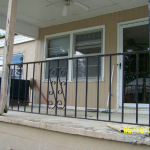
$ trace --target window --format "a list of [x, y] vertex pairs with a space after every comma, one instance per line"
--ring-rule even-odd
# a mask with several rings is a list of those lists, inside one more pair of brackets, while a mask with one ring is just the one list
[[12, 68], [12, 77], [16, 79], [17, 79], [21, 78], [22, 80], [23, 70], [23, 65], [19, 63], [23, 63], [23, 55], [21, 54], [17, 54], [19, 55], [13, 55], [12, 60], [12, 64], [17, 64], [19, 65], [15, 65], [15, 72], [14, 70], [14, 66], [12, 66], [11, 70]]
[[[59, 37], [55, 39], [49, 39], [48, 42], [48, 50], [46, 59], [48, 60], [49, 59], [63, 58], [68, 57], [69, 51], [70, 41], [69, 36], [64, 36], [66, 37]], [[50, 64], [46, 63], [46, 68], [45, 79], [49, 78], [48, 77], [48, 67], [49, 65], [55, 68], [57, 65], [57, 61], [51, 61], [51, 63]], [[60, 61], [59, 62], [59, 67], [65, 67], [66, 65], [66, 61], [62, 61], [64, 60]], [[52, 72], [56, 70], [53, 70], [50, 75], [51, 77], [55, 77], [54, 73]], [[62, 77], [61, 73], [60, 72], [59, 76]]]
[[[98, 26], [100, 27], [95, 27], [84, 29], [67, 32], [48, 36], [45, 37], [46, 44], [45, 48], [45, 59], [48, 60], [53, 60], [57, 59], [68, 58], [84, 56], [94, 56], [99, 55], [104, 53], [104, 26]], [[91, 79], [97, 79], [98, 69], [98, 60], [94, 57], [90, 57], [88, 60], [88, 78]], [[82, 59], [78, 59], [78, 76], [79, 80], [84, 80], [86, 77], [86, 60], [87, 59], [83, 58]], [[70, 60], [69, 63], [69, 71], [68, 69], [69, 76], [68, 74], [69, 78], [70, 81], [75, 79], [76, 75], [76, 60]], [[103, 62], [103, 58], [99, 58], [99, 71], [100, 79], [103, 80], [103, 67], [104, 63]], [[47, 62], [45, 69], [45, 79], [49, 78], [48, 77], [48, 65], [53, 66], [51, 67], [56, 67], [58, 62], [56, 61], [51, 61], [49, 65]], [[62, 60], [60, 61], [59, 62], [59, 67], [66, 67], [66, 61]], [[49, 76], [54, 77], [53, 73]], [[60, 77], [62, 77], [61, 74]]]
[[68, 56], [69, 46], [69, 36], [65, 37], [63, 37], [49, 40], [48, 45], [48, 54], [47, 58], [51, 58], [58, 57]]
[[[23, 63], [23, 54], [13, 54], [12, 60], [12, 64], [17, 64], [19, 65], [15, 65], [15, 73], [14, 70], [14, 66], [11, 67], [12, 73], [12, 77], [16, 79], [19, 79], [19, 77], [22, 78], [23, 70], [23, 66], [18, 63]], [[3, 63], [3, 56], [0, 56], [0, 65], [4, 64]], [[2, 67], [0, 67], [0, 78], [2, 75]]]
[[[94, 54], [99, 54], [101, 53], [102, 45], [101, 46], [102, 41], [101, 37], [102, 33], [101, 31], [93, 31], [90, 33], [83, 34], [77, 35], [75, 37], [75, 44], [74, 57], [77, 56], [83, 55], [86, 56], [90, 56]], [[98, 72], [97, 73], [98, 67], [98, 60], [93, 57], [88, 59], [88, 77], [91, 78], [95, 78], [97, 76]], [[79, 59], [78, 62], [78, 77], [84, 79], [85, 79], [86, 75], [86, 59]], [[75, 78], [76, 74], [76, 61], [74, 61], [74, 65], [73, 78]], [[101, 60], [99, 61], [100, 65], [100, 71], [99, 73], [101, 78]]]

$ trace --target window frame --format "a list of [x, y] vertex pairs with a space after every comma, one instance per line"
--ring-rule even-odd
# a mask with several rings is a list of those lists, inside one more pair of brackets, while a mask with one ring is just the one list
[[[22, 52], [15, 52], [14, 51], [13, 56], [18, 55], [23, 55], [23, 62], [21, 63], [24, 63], [24, 51], [20, 51]], [[23, 79], [23, 72], [24, 74], [23, 70], [24, 70], [22, 67], [22, 74], [21, 78]], [[3, 57], [3, 55], [0, 55], [0, 57], [4, 58]], [[12, 57], [12, 59], [13, 59], [13, 58]], [[11, 62], [11, 64], [12, 64], [12, 63]]]
[[[101, 26], [97, 26], [86, 28], [80, 29], [64, 32], [54, 34], [50, 35], [46, 35], [44, 41], [44, 60], [53, 60], [69, 58], [77, 58], [82, 56], [80, 55], [74, 55], [75, 45], [75, 36], [81, 34], [91, 33], [97, 31], [101, 31], [102, 35], [101, 36], [102, 40], [101, 43], [102, 47], [101, 49], [101, 53], [97, 53], [82, 55], [83, 56], [96, 56], [101, 54], [105, 54], [105, 25], [99, 25]], [[48, 41], [51, 39], [59, 38], [67, 36], [68, 35], [70, 39], [70, 47], [69, 49], [68, 56], [60, 57], [51, 58], [47, 58], [48, 50]], [[73, 61], [70, 61], [68, 64], [68, 82], [74, 82], [75, 80], [73, 78]], [[99, 81], [104, 81], [104, 65], [105, 67], [104, 60], [106, 58], [102, 57], [102, 63], [101, 67], [102, 73], [100, 78]], [[44, 81], [47, 82], [48, 80], [49, 79], [45, 79], [45, 76], [46, 62], [43, 67], [43, 83]], [[97, 81], [97, 78], [93, 77], [90, 77], [88, 78], [90, 82]], [[82, 81], [85, 82], [85, 78], [79, 78], [78, 80], [82, 82]]]

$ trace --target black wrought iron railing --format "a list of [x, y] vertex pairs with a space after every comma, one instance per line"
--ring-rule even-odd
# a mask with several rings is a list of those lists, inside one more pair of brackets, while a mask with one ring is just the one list
[[[70, 58], [50, 60], [43, 61], [29, 62], [18, 64], [9, 64], [9, 70], [12, 77], [11, 81], [10, 102], [10, 110], [27, 112], [59, 116], [72, 117], [86, 119], [100, 120], [104, 121], [137, 124], [145, 125], [150, 126], [150, 51], [141, 51], [122, 53], [105, 54], [101, 55], [94, 56]], [[125, 114], [125, 107], [126, 103], [130, 103], [135, 104], [135, 111], [134, 116], [135, 122], [130, 121], [130, 119], [126, 121], [124, 120]], [[117, 103], [117, 95], [115, 98], [115, 94], [117, 87], [117, 78], [120, 78], [122, 85], [120, 88], [122, 92], [122, 96], [121, 100], [120, 108], [116, 107]], [[147, 110], [147, 116], [146, 123], [142, 121], [139, 123], [139, 107], [140, 103], [146, 105], [145, 110]], [[120, 121], [114, 118], [118, 109], [121, 109], [120, 116], [119, 115]], [[121, 75], [117, 74], [117, 70], [121, 69]], [[113, 65], [115, 63], [118, 68], [113, 69]], [[118, 57], [120, 61], [118, 65], [116, 64]], [[17, 80], [15, 77], [16, 75], [20, 77]], [[92, 85], [91, 83], [95, 84], [93, 87], [89, 87]], [[143, 58], [147, 59], [142, 63]], [[108, 104], [106, 98], [108, 95]], [[106, 108], [106, 111], [101, 111]], [[105, 86], [101, 86], [102, 83]], [[69, 111], [67, 110], [72, 109]]]

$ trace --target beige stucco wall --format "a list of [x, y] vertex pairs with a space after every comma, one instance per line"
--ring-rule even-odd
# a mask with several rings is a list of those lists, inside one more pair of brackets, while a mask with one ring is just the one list
[[[31, 62], [35, 61], [35, 51], [36, 41], [34, 40], [35, 41], [23, 42], [25, 43], [15, 44], [13, 47], [13, 53], [19, 53], [19, 52], [23, 53], [24, 57], [23, 55], [23, 62]], [[28, 75], [28, 79], [32, 78], [33, 74], [34, 73], [30, 70], [33, 70], [33, 65], [29, 65], [29, 66], [28, 70], [29, 68]], [[27, 78], [26, 77], [26, 65], [22, 66], [24, 67], [23, 70], [23, 79]], [[0, 55], [3, 55], [4, 47], [0, 47]]]
[[[37, 60], [44, 60], [44, 37], [47, 35], [69, 31], [79, 29], [96, 26], [103, 25], [105, 25], [105, 52], [106, 54], [111, 53], [116, 53], [117, 51], [117, 23], [148, 17], [148, 6], [146, 5], [147, 6], [143, 6], [127, 10], [117, 12], [104, 15], [78, 21], [71, 22], [59, 25], [52, 26], [45, 28], [40, 29], [39, 36], [37, 43], [35, 58]], [[99, 107], [101, 108], [105, 108], [106, 106], [108, 94], [109, 86], [109, 58], [105, 58], [104, 81], [99, 83], [100, 87], [100, 102]], [[96, 108], [97, 92], [97, 82], [89, 82], [88, 91], [88, 107], [93, 108], [91, 107]], [[112, 90], [112, 109], [116, 109], [117, 103], [117, 67], [115, 67], [114, 78], [113, 77]], [[79, 82], [78, 85], [78, 107], [85, 107], [85, 82]], [[69, 85], [68, 86], [67, 105], [70, 106], [74, 106], [75, 102], [75, 82], [71, 82], [67, 84]], [[35, 78], [37, 82], [37, 83], [39, 87], [39, 81], [40, 69], [39, 65], [37, 65], [36, 70], [36, 76]], [[42, 82], [42, 92], [46, 97], [47, 93], [47, 82]], [[113, 56], [112, 61], [112, 65], [113, 63], [117, 64], [117, 58]], [[47, 103], [45, 102], [42, 97], [42, 103], [45, 104]], [[50, 96], [50, 100], [54, 100], [52, 96]], [[62, 97], [58, 95], [58, 99], [62, 99]], [[38, 95], [36, 93], [35, 95], [37, 99], [38, 99]], [[38, 100], [36, 102], [34, 103], [38, 103]]]

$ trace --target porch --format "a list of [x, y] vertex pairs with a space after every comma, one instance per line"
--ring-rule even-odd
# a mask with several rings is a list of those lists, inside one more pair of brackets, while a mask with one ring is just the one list
[[[97, 144], [95, 145], [99, 146], [94, 148], [95, 144], [90, 147], [98, 150], [102, 146], [101, 139], [105, 143], [107, 140], [109, 144], [106, 146], [105, 144], [105, 149], [108, 149], [110, 142], [120, 142], [125, 144], [122, 148], [132, 147], [132, 149], [140, 147], [140, 149], [145, 148], [149, 148], [150, 142], [150, 138], [146, 136], [149, 134], [147, 133], [131, 133], [133, 134], [127, 133], [119, 132], [113, 129], [108, 126], [109, 125], [117, 126], [119, 130], [120, 124], [115, 123], [111, 123], [100, 121], [94, 121], [82, 119], [79, 119], [55, 116], [43, 115], [20, 112], [16, 112], [10, 111], [8, 113], [3, 116], [0, 116], [0, 122], [12, 124], [17, 125], [22, 125], [22, 128], [27, 128], [24, 126], [31, 127], [32, 127], [31, 133], [33, 129], [34, 128], [39, 129], [43, 129], [49, 134], [52, 130], [54, 135], [52, 139], [56, 136], [56, 133], [63, 133], [67, 135], [72, 135], [71, 141], [77, 134], [79, 138], [84, 137], [88, 137], [93, 139], [94, 140], [98, 139]], [[56, 141], [57, 145], [62, 146], [61, 142], [56, 140], [55, 142], [50, 142], [52, 146]], [[42, 137], [42, 141], [41, 145], [45, 145], [45, 144], [47, 140]], [[19, 128], [12, 133], [12, 135], [17, 135]], [[115, 143], [117, 144], [113, 147], [117, 147], [115, 149], [119, 150], [119, 143]], [[130, 127], [134, 127], [135, 126], [124, 124], [124, 126]], [[75, 147], [81, 145], [80, 142], [77, 142]], [[65, 149], [69, 149], [68, 144], [64, 146], [67, 148]], [[49, 136], [48, 141], [49, 141], [51, 137], [52, 132]], [[27, 145], [22, 147], [22, 149], [29, 146]], [[68, 142], [64, 140], [65, 144]], [[84, 146], [88, 144], [88, 143], [84, 144], [83, 143]], [[39, 138], [39, 135], [37, 135], [37, 138]], [[100, 141], [100, 145], [96, 145], [99, 143]], [[80, 147], [76, 148], [80, 150]], [[63, 140], [61, 137], [61, 141]], [[31, 148], [32, 144], [30, 144]], [[26, 136], [27, 134], [23, 135]], [[82, 139], [81, 144], [83, 141]], [[90, 140], [89, 143], [90, 145]], [[138, 143], [138, 147], [137, 146]]]
[[[0, 114], [2, 114], [7, 100], [7, 107], [8, 113], [0, 116], [0, 121], [2, 122], [27, 126], [57, 132], [90, 137], [100, 139], [110, 140], [134, 144], [140, 144], [140, 149], [143, 143], [146, 149], [150, 142], [149, 134], [150, 120], [150, 55], [150, 50], [147, 50], [149, 46], [149, 26], [147, 0], [130, 1], [126, 0], [121, 1], [115, 0], [88, 2], [83, 0], [83, 5], [87, 5], [91, 11], [85, 12], [73, 5], [74, 1], [65, 1], [41, 0], [35, 1], [33, 0], [19, 1], [19, 10], [17, 13], [17, 0], [9, 0], [7, 19], [6, 21], [6, 16], [7, 0], [2, 0], [1, 4], [4, 8], [0, 14], [1, 21], [0, 26], [3, 30], [6, 26], [6, 39], [3, 58], [3, 82], [1, 87]], [[13, 51], [13, 36], [14, 32], [26, 35], [37, 39], [36, 44], [35, 53], [32, 57], [30, 62], [16, 63], [12, 64], [11, 60]], [[121, 126], [141, 129], [146, 128], [145, 132], [137, 131], [132, 134], [127, 134], [116, 131]], [[69, 2], [71, 10], [66, 18], [62, 18], [61, 14], [64, 4], [66, 9], [66, 7]], [[107, 125], [115, 126], [116, 129], [112, 129]], [[16, 13], [18, 15], [16, 22]], [[37, 9], [32, 10], [36, 6]], [[124, 144], [123, 148], [127, 148]], [[135, 145], [135, 149], [139, 147]], [[15, 28], [15, 21], [16, 23], [16, 31]]]
[[[86, 119], [92, 121], [91, 123], [93, 124], [93, 121], [101, 121], [107, 122], [107, 124], [109, 124], [109, 113], [104, 113], [100, 111], [98, 114], [99, 118], [97, 120], [97, 114], [96, 109], [91, 109], [87, 110], [87, 117]], [[137, 112], [133, 111], [133, 107], [130, 111], [128, 108], [128, 113], [124, 113], [124, 123], [131, 124], [136, 124], [136, 113]], [[141, 114], [139, 114], [138, 117], [138, 124], [140, 125], [144, 125], [144, 126], [149, 124], [149, 114], [143, 114], [141, 113], [147, 113], [148, 111], [148, 109], [144, 109], [140, 110], [140, 109], [138, 110]], [[58, 109], [57, 112], [57, 116], [59, 117], [67, 117], [68, 119], [71, 118], [75, 118], [75, 110], [73, 109], [69, 109], [69, 106], [68, 109], [66, 111], [66, 116], [64, 114], [65, 109]], [[110, 122], [117, 123], [123, 122], [121, 120], [122, 116], [121, 112], [112, 112], [111, 115], [111, 120]], [[43, 106], [41, 106], [41, 113], [40, 113], [42, 116], [45, 115], [51, 116], [55, 116], [55, 109], [48, 109], [48, 115], [47, 112], [47, 108]], [[82, 109], [76, 111], [77, 115], [76, 118], [79, 119], [85, 119], [85, 113], [84, 108], [81, 110]], [[33, 114], [39, 114], [39, 108], [38, 106], [33, 106]], [[26, 106], [26, 113], [28, 114], [25, 114], [26, 116], [31, 115], [27, 113], [31, 113], [31, 106]], [[19, 108], [19, 112], [25, 112], [24, 111], [24, 106], [20, 106]], [[18, 111], [18, 107], [16, 106], [14, 106], [13, 109], [14, 112], [17, 112], [15, 113], [16, 115]], [[13, 114], [12, 110], [11, 112], [11, 107], [9, 107], [10, 113]], [[22, 114], [24, 113], [20, 113]], [[47, 116], [44, 116], [45, 117]]]
[[[144, 79], [149, 76], [149, 66], [144, 72], [140, 72], [139, 66], [141, 61], [143, 60], [143, 56], [149, 56], [149, 51], [145, 50], [146, 51], [139, 51], [119, 53], [99, 55], [99, 56], [78, 57], [74, 58], [60, 59], [32, 62], [13, 64], [9, 64], [9, 83], [11, 86], [9, 93], [11, 98], [7, 102], [7, 108], [8, 110], [32, 113], [41, 114], [60, 116], [93, 120], [111, 122], [132, 124], [149, 126], [150, 117], [149, 113], [150, 109], [149, 104], [150, 95], [149, 88], [149, 80], [144, 82], [141, 85], [141, 79]], [[121, 105], [116, 105], [120, 103], [116, 99], [114, 85], [115, 87], [116, 82], [114, 81], [117, 77], [116, 70], [121, 68], [118, 64], [116, 67], [114, 62], [117, 57], [123, 59], [122, 67], [123, 69], [122, 82], [123, 80], [122, 92], [122, 96], [120, 97], [121, 103]], [[137, 68], [130, 73], [132, 74], [125, 74], [125, 67], [127, 66], [127, 62], [125, 62], [125, 58], [131, 57], [135, 56], [135, 68]], [[109, 68], [107, 68], [107, 72], [110, 74], [105, 75], [105, 81], [103, 81], [102, 73], [102, 66], [100, 62], [107, 61]], [[74, 80], [69, 82], [68, 75], [69, 65], [74, 66]], [[130, 92], [134, 95], [134, 99], [135, 103], [126, 103], [131, 101], [133, 101], [133, 96], [127, 97]], [[131, 107], [127, 107], [126, 104], [133, 106]], [[149, 59], [147, 59], [146, 64], [149, 63]], [[145, 92], [141, 93], [141, 88]], [[139, 97], [142, 93], [143, 97]], [[107, 87], [104, 90], [103, 86]], [[131, 83], [135, 81], [134, 85]], [[142, 101], [145, 99], [146, 103]], [[125, 80], [126, 77], [129, 80]], [[81, 77], [83, 77], [81, 82]]]

